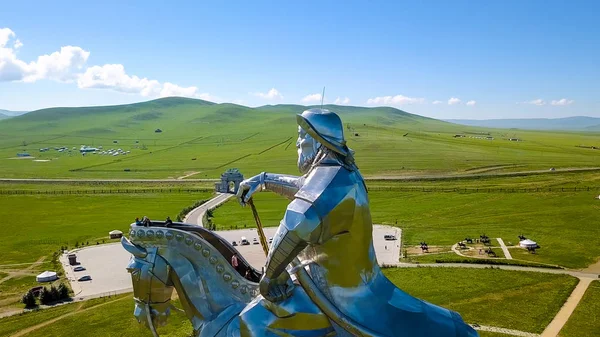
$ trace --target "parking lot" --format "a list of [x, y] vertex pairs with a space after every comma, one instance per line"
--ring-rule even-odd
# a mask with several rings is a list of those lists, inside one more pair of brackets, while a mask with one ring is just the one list
[[[86, 270], [77, 272], [72, 270], [77, 266], [70, 266], [66, 254], [62, 255], [60, 259], [66, 274], [70, 282], [76, 298], [90, 298], [131, 291], [132, 287], [130, 276], [125, 269], [130, 259], [130, 254], [122, 248], [121, 243], [88, 247], [76, 250], [77, 260]], [[373, 240], [378, 262], [382, 264], [396, 264], [400, 256], [401, 229], [389, 226], [374, 225], [373, 232]], [[253, 244], [255, 238], [258, 243], [258, 235], [256, 229], [241, 229], [243, 230], [217, 231], [218, 234], [231, 243], [235, 240], [238, 244], [243, 236], [250, 241], [251, 245], [240, 245], [236, 247], [242, 256], [247, 259], [249, 263], [259, 270], [264, 266], [265, 256], [260, 244]], [[277, 228], [271, 227], [264, 229], [267, 239], [274, 236]], [[91, 276], [92, 280], [80, 282], [76, 280], [85, 275]], [[384, 239], [384, 235], [394, 235], [398, 240], [389, 241]]]

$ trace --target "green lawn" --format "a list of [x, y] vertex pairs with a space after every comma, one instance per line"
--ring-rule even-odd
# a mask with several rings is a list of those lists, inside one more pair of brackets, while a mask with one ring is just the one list
[[[412, 295], [459, 312], [467, 322], [514, 329], [531, 332], [541, 332], [559, 309], [578, 280], [570, 276], [483, 269], [408, 268], [404, 269], [385, 269], [385, 274], [398, 286]], [[4, 336], [35, 324], [38, 324], [71, 312], [79, 312], [26, 335], [29, 336], [134, 336], [149, 336], [150, 332], [138, 324], [133, 315], [133, 302], [130, 294], [119, 296], [126, 298], [95, 308], [93, 307], [114, 299], [103, 300], [101, 299], [67, 305], [32, 313], [0, 319], [0, 335]], [[185, 316], [173, 310], [168, 325], [159, 330], [160, 336], [187, 336], [192, 331]], [[491, 333], [482, 333], [481, 336], [499, 336]], [[84, 312], [79, 311], [86, 308], [92, 308]]]
[[566, 324], [560, 332], [560, 337], [581, 337], [596, 336], [600, 331], [600, 281], [595, 281], [590, 284], [583, 298]]
[[33, 262], [45, 255], [49, 261], [52, 252], [56, 251], [64, 244], [72, 248], [76, 242], [88, 242], [93, 245], [98, 241], [107, 240], [109, 230], [119, 229], [127, 233], [129, 225], [137, 217], [148, 216], [152, 219], [165, 219], [168, 215], [174, 219], [181, 209], [194, 203], [194, 201], [210, 197], [211, 192], [195, 193], [151, 193], [120, 195], [23, 195], [0, 195], [4, 233], [4, 242], [0, 249], [4, 264]]
[[[534, 255], [520, 249], [511, 249], [512, 258], [539, 263], [558, 265], [571, 268], [583, 268], [595, 262], [600, 253], [600, 203], [592, 192], [512, 193], [445, 193], [423, 192], [373, 191], [369, 193], [373, 223], [398, 224], [403, 230], [403, 245], [416, 245], [423, 240], [432, 245], [451, 245], [469, 236], [473, 238], [485, 233], [493, 239], [501, 237], [507, 245], [518, 244], [518, 235], [522, 234], [533, 239], [542, 247]], [[242, 208], [234, 199], [216, 209], [214, 221], [219, 228], [241, 228], [255, 225], [250, 208]], [[282, 218], [288, 201], [272, 193], [260, 193], [255, 196], [255, 203], [264, 226], [277, 226]], [[499, 256], [504, 255], [498, 250]]]
[[385, 274], [400, 288], [412, 295], [430, 302], [459, 312], [466, 322], [536, 333], [542, 332], [559, 310], [578, 282], [576, 278], [566, 275], [559, 275], [491, 269], [421, 268], [397, 268], [395, 269], [385, 269]]

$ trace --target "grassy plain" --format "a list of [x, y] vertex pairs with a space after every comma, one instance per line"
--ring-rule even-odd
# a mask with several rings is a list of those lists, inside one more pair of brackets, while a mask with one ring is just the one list
[[90, 244], [107, 239], [109, 230], [117, 229], [127, 232], [129, 224], [137, 217], [148, 216], [152, 219], [163, 219], [167, 216], [175, 217], [181, 209], [197, 200], [208, 198], [212, 194], [206, 191], [197, 193], [148, 193], [117, 195], [106, 194], [90, 195], [1, 195], [4, 236], [3, 244], [0, 249], [4, 264], [33, 262], [42, 256], [49, 256], [63, 245], [67, 245], [72, 248], [76, 242], [90, 242]]
[[[166, 98], [143, 103], [106, 107], [44, 109], [0, 122], [0, 173], [5, 177], [131, 178], [158, 178], [179, 177], [198, 171], [192, 178], [216, 178], [225, 168], [239, 167], [245, 175], [253, 175], [268, 167], [277, 172], [292, 173], [296, 171], [294, 162], [296, 129], [295, 116], [307, 107], [294, 105], [285, 105], [250, 108], [232, 104], [213, 104], [205, 101], [179, 98]], [[344, 106], [327, 106], [340, 114], [345, 125], [349, 146], [356, 150], [358, 162], [365, 176], [398, 176], [434, 174], [507, 172], [570, 167], [599, 167], [600, 163], [597, 151], [576, 146], [599, 146], [597, 133], [551, 132], [489, 129], [461, 126], [415, 115], [391, 108], [364, 108]], [[130, 150], [126, 156], [79, 155], [78, 150], [81, 145]], [[68, 147], [73, 152], [39, 152], [40, 148]], [[9, 159], [26, 150], [37, 159]], [[489, 133], [495, 140], [478, 139], [469, 137], [487, 137]], [[512, 137], [521, 138], [519, 142], [507, 141]], [[454, 138], [454, 134], [465, 134], [465, 138]]]
[[593, 281], [590, 285], [581, 301], [570, 318], [567, 323], [560, 332], [560, 337], [584, 337], [597, 335], [600, 331], [600, 281]]
[[[518, 235], [522, 234], [535, 240], [542, 247], [534, 255], [520, 249], [510, 249], [514, 258], [535, 262], [552, 264], [572, 268], [583, 268], [593, 263], [600, 254], [600, 229], [597, 225], [600, 220], [600, 202], [594, 198], [597, 194], [590, 192], [491, 193], [484, 192], [474, 193], [373, 191], [369, 193], [373, 223], [397, 225], [403, 229], [403, 244], [409, 246], [416, 245], [425, 240], [430, 245], [451, 245], [469, 236], [473, 238], [485, 233], [492, 239], [502, 238], [507, 245], [518, 244]], [[214, 221], [219, 228], [254, 226], [251, 210], [240, 207], [234, 199], [214, 211]], [[255, 203], [264, 226], [275, 226], [279, 224], [288, 202], [279, 196], [269, 193], [260, 193], [255, 198]]]
[[411, 295], [459, 312], [466, 322], [536, 333], [542, 332], [562, 306], [564, 302], [579, 281], [572, 276], [485, 269], [481, 270], [446, 268], [393, 268], [385, 269], [385, 273], [392, 282]]
[[[386, 269], [385, 274], [397, 285], [410, 294], [453, 310], [458, 310], [467, 322], [515, 329], [531, 332], [540, 332], [556, 313], [576, 283], [576, 279], [569, 276], [534, 273], [522, 273], [498, 270], [480, 269], [407, 268], [405, 269]], [[30, 333], [25, 336], [77, 336], [83, 333], [87, 336], [148, 336], [150, 332], [138, 324], [133, 315], [133, 302], [130, 294], [110, 299], [100, 299], [82, 303], [77, 303], [32, 313], [0, 319], [0, 335], [4, 336], [30, 326], [53, 319], [65, 314], [73, 314]], [[174, 310], [167, 326], [159, 330], [161, 336], [187, 336], [191, 330], [186, 318]], [[481, 334], [486, 337], [494, 334]]]

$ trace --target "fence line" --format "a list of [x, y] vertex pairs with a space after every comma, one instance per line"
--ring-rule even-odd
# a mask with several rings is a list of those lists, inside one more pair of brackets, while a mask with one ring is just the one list
[[[498, 187], [482, 188], [462, 188], [456, 187], [452, 188], [436, 187], [408, 187], [386, 186], [376, 186], [367, 188], [371, 191], [417, 192], [474, 193], [526, 193], [569, 192], [589, 192], [600, 191], [600, 186], [572, 187], [554, 187], [532, 188], [502, 188]], [[81, 190], [43, 190], [39, 191], [33, 190], [0, 190], [0, 195], [73, 195], [106, 194], [123, 194], [178, 193], [187, 193], [210, 192], [214, 190], [211, 188], [161, 188], [157, 189], [103, 189]]]
[[0, 195], [70, 195], [93, 194], [132, 194], [155, 193], [192, 193], [214, 191], [210, 188], [171, 188], [167, 189], [163, 188], [164, 189], [115, 189], [71, 190], [0, 190]]
[[449, 192], [458, 193], [536, 193], [559, 192], [587, 192], [600, 191], [600, 186], [570, 187], [549, 187], [527, 188], [502, 188], [498, 187], [480, 188], [464, 188], [456, 187], [452, 188], [436, 187], [407, 187], [385, 186], [368, 187], [368, 191], [385, 191], [408, 192], [444, 192], [451, 193]]

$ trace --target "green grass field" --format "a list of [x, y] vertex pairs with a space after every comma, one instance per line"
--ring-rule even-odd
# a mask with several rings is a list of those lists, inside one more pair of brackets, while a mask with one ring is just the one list
[[76, 242], [90, 242], [90, 244], [108, 239], [108, 230], [117, 229], [127, 232], [129, 225], [137, 217], [148, 216], [152, 219], [163, 219], [167, 216], [175, 217], [181, 209], [191, 204], [195, 201], [209, 197], [211, 193], [151, 193], [120, 195], [4, 195], [0, 196], [2, 205], [3, 225], [5, 239], [1, 249], [4, 264], [14, 263], [33, 262], [42, 256], [49, 256], [63, 245], [67, 245], [72, 248]]
[[411, 295], [459, 312], [466, 322], [536, 333], [542, 332], [552, 319], [576, 285], [578, 280], [570, 276], [508, 271], [493, 269], [476, 270], [472, 269], [438, 268], [393, 268], [385, 270], [385, 274], [396, 285]]
[[[374, 223], [397, 224], [403, 229], [403, 242], [405, 246], [417, 245], [422, 241], [426, 241], [430, 245], [452, 245], [468, 236], [475, 238], [484, 233], [494, 240], [500, 236], [507, 245], [518, 244], [518, 235], [522, 234], [535, 240], [542, 248], [534, 255], [520, 249], [511, 249], [512, 258], [573, 268], [583, 268], [593, 263], [600, 254], [600, 229], [597, 225], [600, 220], [600, 203], [592, 192], [520, 193], [455, 193], [370, 191], [371, 210]], [[255, 225], [250, 209], [240, 207], [233, 199], [214, 212], [214, 221], [219, 228], [241, 228]], [[271, 193], [260, 193], [255, 198], [255, 203], [264, 226], [277, 226], [282, 217], [288, 202], [284, 199]]]
[[[250, 108], [232, 104], [213, 104], [205, 101], [179, 98], [166, 98], [143, 103], [106, 107], [44, 109], [0, 122], [0, 171], [4, 177], [138, 178], [159, 178], [178, 177], [195, 172], [194, 178], [217, 177], [225, 168], [237, 167], [247, 175], [257, 174], [267, 166], [276, 172], [295, 173], [295, 146], [296, 130], [295, 115], [307, 107], [292, 105], [285, 105]], [[600, 146], [596, 133], [570, 133], [488, 129], [461, 126], [415, 115], [391, 108], [366, 108], [343, 106], [327, 106], [342, 117], [349, 146], [356, 150], [358, 163], [365, 176], [413, 175], [428, 174], [505, 172], [568, 167], [599, 167], [600, 161], [597, 151], [576, 147], [580, 145]], [[132, 151], [127, 155], [79, 155], [78, 150], [81, 145], [98, 146]], [[495, 140], [452, 137], [456, 134], [465, 132], [490, 134]], [[68, 147], [72, 152], [38, 151], [47, 147]], [[29, 152], [35, 159], [12, 159], [20, 152]], [[524, 140], [519, 142], [507, 141], [512, 136]], [[164, 132], [155, 133], [158, 127]]]
[[[458, 310], [467, 322], [493, 326], [510, 328], [531, 332], [540, 332], [556, 313], [576, 283], [576, 279], [568, 276], [533, 273], [520, 273], [507, 271], [484, 269], [480, 270], [464, 269], [422, 268], [386, 269], [385, 274], [397, 285], [409, 293], [431, 302], [454, 310]], [[150, 332], [138, 324], [133, 315], [133, 302], [130, 295], [124, 295], [111, 299], [100, 299], [67, 305], [32, 313], [0, 319], [0, 335], [5, 336], [29, 326], [42, 323], [66, 314], [72, 315], [31, 332], [25, 336], [77, 336], [83, 334], [87, 336], [149, 336]], [[161, 336], [188, 336], [191, 330], [186, 318], [174, 310], [167, 326], [159, 330]], [[482, 336], [495, 336], [492, 334], [482, 334]]]
[[578, 306], [563, 328], [560, 332], [560, 337], [585, 337], [598, 335], [600, 328], [600, 281], [593, 281], [590, 285]]

